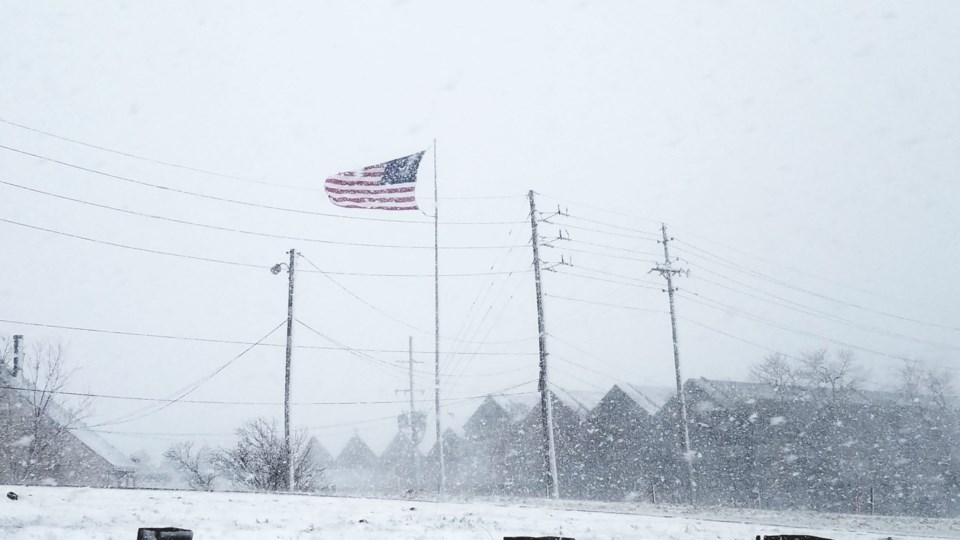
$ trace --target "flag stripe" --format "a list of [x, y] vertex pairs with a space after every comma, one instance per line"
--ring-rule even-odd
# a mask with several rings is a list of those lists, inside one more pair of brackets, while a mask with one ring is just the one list
[[378, 209], [383, 210], [417, 210], [420, 208], [416, 205], [406, 206], [388, 206], [368, 205], [364, 205], [344, 204], [339, 206], [346, 208]]
[[379, 181], [365, 180], [352, 180], [342, 179], [335, 177], [331, 177], [326, 180], [326, 184], [331, 185], [329, 184], [348, 186], [380, 186], [383, 184]]
[[336, 197], [331, 195], [330, 199], [335, 203], [345, 202], [350, 203], [358, 203], [375, 202], [373, 203], [385, 202], [400, 203], [415, 202], [415, 197], [411, 196], [407, 197], [373, 196], [374, 197]]
[[411, 185], [408, 187], [395, 187], [378, 189], [374, 188], [355, 188], [351, 189], [337, 188], [328, 186], [325, 188], [327, 193], [338, 195], [361, 194], [394, 193], [413, 193], [415, 190], [415, 186]]

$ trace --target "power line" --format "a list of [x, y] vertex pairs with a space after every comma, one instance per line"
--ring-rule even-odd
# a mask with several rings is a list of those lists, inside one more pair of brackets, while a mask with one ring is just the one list
[[[0, 218], [0, 222], [70, 238], [113, 247], [154, 254], [199, 261], [264, 270], [270, 266], [196, 256], [123, 244], [65, 232], [2, 218]], [[376, 277], [433, 277], [433, 274], [404, 274], [382, 273], [338, 272], [326, 272], [332, 275], [342, 275]], [[530, 270], [514, 270], [516, 271], [459, 273], [444, 274], [440, 277], [467, 277], [506, 274], [518, 272], [526, 272]], [[315, 273], [308, 270], [304, 272]]]
[[169, 256], [186, 259], [243, 267], [262, 269], [269, 268], [264, 266], [246, 263], [176, 253], [128, 245], [64, 232], [37, 226], [2, 218], [0, 218], [0, 222], [71, 238], [104, 245], [159, 255]]
[[[39, 194], [98, 208], [146, 218], [219, 231], [267, 238], [299, 241], [315, 243], [361, 247], [389, 248], [402, 249], [431, 249], [435, 246], [394, 244], [383, 244], [363, 242], [353, 242], [316, 238], [290, 236], [236, 228], [219, 226], [153, 214], [135, 211], [80, 199], [41, 190], [6, 181], [0, 179], [0, 184]], [[513, 246], [440, 246], [439, 249], [453, 250], [498, 249]]]
[[[273, 406], [282, 405], [282, 402], [231, 401], [215, 400], [202, 400], [155, 398], [136, 396], [47, 390], [43, 393], [55, 395], [129, 401], [138, 401], [164, 403], [175, 403], [213, 405], [238, 405], [261, 406]], [[366, 405], [405, 404], [410, 400], [405, 400], [327, 401], [316, 401], [292, 402], [293, 405], [302, 406], [343, 406]], [[442, 401], [458, 401], [466, 399], [476, 399], [485, 397], [485, 395], [463, 396], [442, 398]], [[12, 386], [0, 386], [0, 389], [16, 391], [31, 392], [35, 389]], [[420, 402], [432, 402], [434, 398], [423, 398], [414, 400]]]
[[652, 256], [656, 256], [657, 254], [645, 251], [598, 243], [590, 242], [569, 238], [563, 238], [562, 240], [573, 243], [585, 245], [629, 253]]
[[656, 241], [653, 239], [648, 237], [631, 234], [614, 232], [608, 231], [576, 225], [572, 225], [565, 223], [560, 223], [549, 221], [555, 217], [551, 217], [549, 218], [544, 218], [542, 222], [566, 229], [571, 229], [592, 232], [606, 235], [633, 239], [647, 241]]
[[653, 288], [661, 290], [662, 286], [658, 283], [653, 281], [644, 280], [631, 276], [619, 274], [584, 266], [578, 264], [578, 265], [571, 267], [579, 270], [583, 270], [600, 274], [606, 276], [617, 277], [641, 284], [649, 285]]
[[[935, 309], [920, 303], [890, 296], [853, 286], [809, 272], [798, 269], [791, 265], [780, 263], [714, 240], [705, 237], [701, 235], [686, 231], [690, 235], [718, 246], [767, 264], [788, 270], [796, 274], [819, 280], [834, 285], [847, 289], [879, 298], [916, 306], [926, 309]], [[685, 244], [690, 247], [716, 258], [735, 264], [720, 256], [706, 251], [689, 243], [678, 240], [678, 242]]]
[[[581, 274], [571, 273], [568, 269], [562, 270], [553, 270], [555, 273], [585, 279], [623, 285], [640, 288], [653, 290], [662, 291], [662, 287], [641, 284], [634, 282], [627, 282], [614, 280], [600, 277], [583, 275]], [[572, 267], [576, 269], [577, 267]]]
[[[64, 166], [118, 180], [173, 193], [244, 206], [284, 212], [316, 216], [367, 221], [413, 224], [432, 224], [432, 221], [422, 220], [409, 220], [367, 217], [350, 215], [342, 215], [255, 203], [211, 195], [175, 188], [115, 174], [71, 163], [4, 145], [0, 145], [0, 148], [17, 153], [59, 164]], [[444, 225], [493, 225], [511, 224], [515, 222], [445, 222]]]
[[[310, 331], [328, 341], [348, 351], [352, 354], [358, 357], [373, 361], [378, 364], [392, 369], [396, 369], [402, 372], [407, 372], [402, 367], [372, 356], [360, 350], [348, 346], [336, 340], [298, 319], [295, 321]], [[429, 373], [421, 370], [414, 370], [421, 375], [429, 375]]]
[[[581, 201], [575, 201], [537, 192], [537, 194], [558, 201], [602, 212], [620, 216], [635, 220], [649, 221], [657, 224], [661, 224], [662, 220], [649, 218], [639, 217], [635, 215], [596, 206], [586, 204]], [[651, 234], [653, 233], [645, 233], [646, 234]], [[657, 235], [653, 234], [654, 237]]]
[[[5, 119], [0, 118], [0, 122], [57, 139], [87, 147], [143, 161], [162, 165], [198, 173], [217, 177], [274, 187], [325, 193], [324, 189], [305, 186], [269, 182], [195, 167], [136, 154], [86, 142], [78, 139], [68, 137]], [[518, 199], [524, 195], [502, 195], [500, 196], [479, 196], [439, 197], [443, 200], [481, 200], [504, 199]]]
[[131, 415], [127, 415], [115, 420], [89, 426], [90, 428], [126, 423], [146, 417], [156, 413], [178, 402], [193, 392], [198, 388], [210, 380], [254, 348], [284, 325], [286, 321], [283, 321], [257, 341], [250, 345], [241, 352], [217, 368], [207, 375], [190, 384], [187, 389], [180, 393], [180, 395], [158, 407], [138, 415], [136, 412]]
[[[761, 316], [750, 313], [706, 297], [697, 293], [686, 293], [680, 292], [686, 299], [693, 302], [715, 310], [727, 311], [748, 319], [789, 332], [823, 340], [851, 349], [853, 349], [891, 359], [896, 360], [903, 360], [903, 356], [892, 355], [884, 352], [831, 338], [816, 333], [803, 330], [786, 325]], [[696, 299], [694, 296], [707, 301], [703, 302]]]
[[645, 308], [638, 308], [638, 307], [619, 304], [600, 302], [589, 300], [544, 293], [544, 296], [557, 299], [576, 302], [616, 308], [637, 311], [647, 312], [661, 314], [667, 314], [668, 312], [661, 310]]
[[771, 300], [758, 295], [752, 294], [724, 284], [698, 276], [696, 279], [763, 302], [795, 311], [814, 317], [840, 323], [852, 327], [890, 337], [902, 339], [922, 344], [949, 349], [960, 350], [960, 347], [919, 338], [878, 327], [862, 324], [792, 301], [788, 299], [748, 285], [729, 277], [687, 261], [693, 266], [727, 280], [780, 301]]
[[770, 352], [780, 354], [786, 357], [796, 360], [802, 360], [798, 357], [783, 353], [780, 351], [757, 343], [702, 323], [686, 317], [678, 317], [682, 320], [686, 322], [728, 337]]
[[[742, 266], [701, 249], [686, 242], [681, 242], [687, 246], [717, 260], [711, 261], [716, 264], [753, 275], [763, 280], [780, 286], [849, 307], [899, 320], [956, 331], [960, 331], [960, 327], [955, 327], [907, 317], [870, 308], [854, 303], [839, 299], [788, 283]], [[698, 256], [704, 256], [687, 251], [687, 253]]]
[[655, 263], [656, 261], [649, 259], [644, 259], [620, 255], [616, 255], [588, 250], [577, 249], [565, 247], [557, 247], [543, 243], [544, 247], [562, 250], [562, 251], [586, 254], [614, 259], [638, 262], [647, 263]]
[[[284, 344], [265, 343], [197, 337], [181, 336], [101, 329], [13, 320], [9, 319], [0, 319], [0, 323], [95, 333], [173, 340], [222, 344], [254, 345], [272, 347], [285, 347]], [[296, 345], [295, 348], [304, 349], [387, 353], [401, 353], [406, 354], [410, 351], [404, 349], [379, 349], [369, 348], [363, 349], [339, 346]], [[523, 356], [533, 355], [537, 353], [521, 352], [499, 352], [487, 351], [485, 352], [476, 352], [458, 353], [488, 356]], [[418, 350], [413, 352], [421, 354], [433, 353], [433, 351]], [[448, 351], [441, 351], [441, 354], [454, 354]]]
[[323, 189], [268, 182], [194, 167], [122, 151], [86, 142], [4, 119], [0, 117], [0, 122], [61, 140], [107, 152], [139, 160], [212, 176], [274, 187], [294, 189], [308, 191], [323, 192]]
[[[334, 279], [304, 255], [299, 255], [318, 272], [339, 288], [358, 301], [373, 310], [379, 313], [385, 317], [406, 327], [424, 334], [432, 335], [432, 332], [410, 324], [367, 301], [339, 282]], [[462, 340], [455, 338], [440, 337], [444, 340], [465, 343], [489, 344], [506, 343], [515, 343], [524, 341], [530, 338], [505, 342], [482, 342]]]

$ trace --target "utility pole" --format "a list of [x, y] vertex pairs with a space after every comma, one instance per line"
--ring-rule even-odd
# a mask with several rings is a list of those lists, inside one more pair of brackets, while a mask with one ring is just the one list
[[419, 457], [419, 445], [426, 427], [426, 414], [418, 413], [415, 408], [414, 364], [421, 362], [414, 360], [413, 339], [411, 335], [408, 339], [409, 347], [408, 369], [409, 377], [409, 385], [407, 389], [398, 389], [397, 393], [409, 393], [409, 412], [401, 414], [398, 418], [400, 433], [408, 433], [412, 453], [411, 457], [414, 473], [413, 489], [417, 491], [421, 490], [421, 466]]
[[539, 389], [541, 396], [541, 417], [544, 437], [543, 450], [547, 495], [555, 499], [559, 498], [559, 489], [553, 425], [552, 405], [548, 385], [547, 350], [543, 303], [541, 272], [541, 263], [539, 251], [538, 223], [534, 193], [532, 189], [528, 193], [530, 208], [531, 233], [538, 319], [539, 360]]
[[670, 239], [667, 234], [666, 225], [662, 223], [662, 242], [664, 249], [664, 263], [652, 269], [651, 272], [657, 272], [666, 279], [670, 311], [677, 394], [682, 442], [683, 459], [686, 463], [688, 476], [688, 486], [691, 505], [696, 503], [696, 485], [687, 416], [687, 412], [681, 372], [674, 296], [673, 277], [687, 271], [673, 268], [668, 246]]
[[439, 472], [438, 493], [442, 494], [445, 486], [445, 464], [444, 447], [442, 435], [440, 396], [440, 328], [439, 305], [439, 244], [438, 239], [439, 223], [437, 169], [437, 142], [434, 138], [434, 150], [433, 154], [434, 168], [434, 246], [435, 262], [434, 266], [435, 288], [435, 348], [434, 352], [435, 374], [434, 384], [436, 441], [439, 465]]
[[294, 467], [293, 452], [291, 440], [291, 367], [293, 348], [294, 297], [295, 267], [297, 253], [295, 249], [291, 249], [288, 269], [289, 282], [288, 287], [288, 313], [286, 343], [285, 368], [284, 420], [284, 459], [287, 470], [287, 491], [293, 491], [295, 487], [294, 478]]
[[414, 468], [414, 486], [417, 492], [420, 490], [420, 480], [421, 476], [419, 454], [419, 439], [417, 431], [417, 425], [415, 421], [414, 378], [414, 366], [413, 337], [409, 336], [409, 360], [408, 364], [409, 382], [410, 413], [409, 418], [410, 427], [412, 456]]
[[22, 348], [21, 344], [23, 339], [23, 335], [13, 335], [13, 360], [12, 375], [15, 379], [17, 377], [21, 368], [21, 363]]

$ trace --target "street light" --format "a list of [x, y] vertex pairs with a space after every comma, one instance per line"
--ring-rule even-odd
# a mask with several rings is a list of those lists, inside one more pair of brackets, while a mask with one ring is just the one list
[[270, 268], [271, 274], [278, 275], [285, 265], [289, 274], [288, 297], [288, 312], [286, 346], [285, 373], [284, 416], [284, 458], [287, 471], [287, 491], [293, 491], [295, 486], [294, 481], [294, 467], [291, 442], [290, 426], [291, 396], [291, 367], [293, 340], [294, 303], [294, 290], [295, 264], [297, 253], [295, 249], [290, 249], [289, 254], [289, 263], [279, 263]]

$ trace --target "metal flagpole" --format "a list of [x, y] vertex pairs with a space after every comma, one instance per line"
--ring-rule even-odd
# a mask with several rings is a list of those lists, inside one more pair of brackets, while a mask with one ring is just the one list
[[434, 138], [433, 152], [434, 170], [434, 249], [435, 260], [434, 262], [435, 278], [435, 401], [436, 435], [439, 466], [439, 477], [438, 492], [442, 494], [445, 486], [445, 476], [444, 447], [442, 434], [440, 398], [440, 355], [439, 350], [440, 342], [439, 293], [439, 274], [438, 219], [439, 214], [438, 205], [437, 158], [437, 142]]

